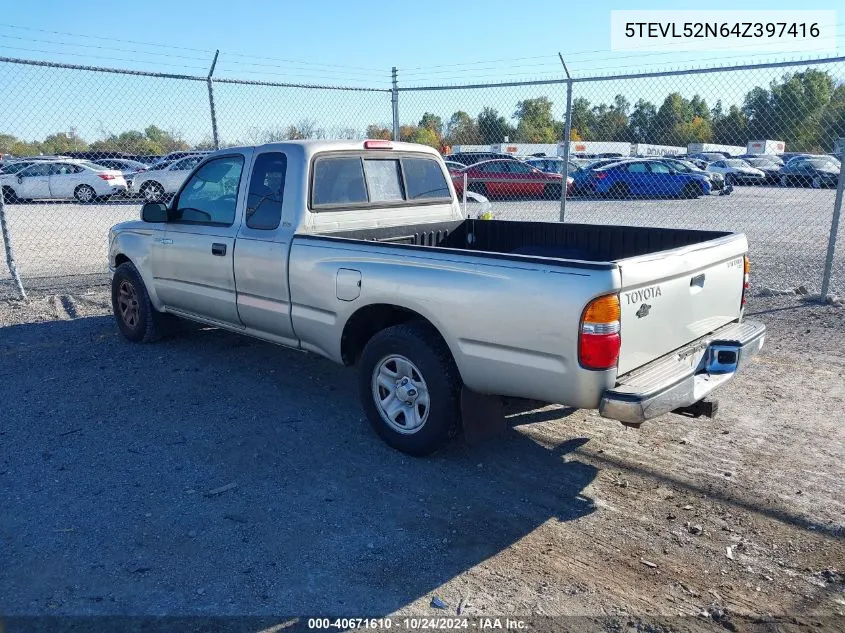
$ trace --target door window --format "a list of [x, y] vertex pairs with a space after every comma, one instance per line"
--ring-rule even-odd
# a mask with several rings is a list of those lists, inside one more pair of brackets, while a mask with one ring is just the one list
[[262, 230], [275, 230], [279, 225], [281, 220], [286, 171], [286, 155], [279, 152], [261, 154], [257, 157], [253, 168], [247, 200], [246, 217], [246, 225], [250, 228]]
[[666, 164], [660, 163], [655, 162], [650, 164], [650, 169], [651, 173], [660, 174], [670, 174], [670, 169]]
[[20, 177], [49, 176], [52, 170], [52, 164], [44, 162], [46, 163], [36, 164], [31, 166], [21, 171], [19, 174]]
[[510, 173], [519, 174], [529, 174], [533, 173], [533, 167], [514, 161], [510, 161], [506, 163], [507, 167], [507, 171]]
[[67, 164], [59, 164], [54, 166], [54, 170], [50, 175], [63, 175], [80, 173], [83, 169], [77, 165]]
[[218, 158], [203, 165], [188, 181], [179, 194], [173, 213], [173, 218], [176, 223], [203, 224], [230, 226], [234, 222], [237, 199], [237, 194], [243, 167], [243, 157], [239, 155]]
[[627, 165], [627, 172], [632, 173], [647, 173], [647, 168], [645, 163], [631, 163]]

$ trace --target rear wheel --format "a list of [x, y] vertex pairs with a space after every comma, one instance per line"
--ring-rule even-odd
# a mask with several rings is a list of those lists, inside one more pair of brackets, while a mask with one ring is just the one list
[[622, 182], [617, 182], [612, 185], [609, 190], [609, 194], [611, 197], [621, 199], [629, 197], [630, 192], [629, 188], [627, 184]]
[[681, 197], [685, 199], [691, 199], [696, 198], [702, 195], [702, 191], [700, 186], [695, 183], [688, 183], [681, 189]]
[[818, 189], [822, 188], [822, 182], [820, 177], [815, 175], [812, 179], [812, 187]]
[[562, 194], [562, 186], [555, 183], [551, 183], [544, 186], [543, 198], [547, 200], [557, 200], [561, 198]]
[[467, 189], [472, 192], [485, 197], [488, 197], [487, 186], [483, 183], [473, 182], [468, 184]]
[[77, 186], [74, 192], [74, 196], [77, 201], [84, 204], [94, 202], [96, 199], [96, 191], [91, 186], [84, 184]]
[[146, 202], [162, 202], [165, 197], [165, 191], [162, 185], [153, 181], [142, 184], [140, 191]]
[[422, 322], [413, 322], [386, 328], [373, 336], [364, 348], [359, 364], [359, 394], [365, 413], [377, 433], [391, 447], [413, 456], [425, 456], [444, 446], [457, 432], [460, 421], [460, 377], [449, 350], [436, 332], [429, 325]]

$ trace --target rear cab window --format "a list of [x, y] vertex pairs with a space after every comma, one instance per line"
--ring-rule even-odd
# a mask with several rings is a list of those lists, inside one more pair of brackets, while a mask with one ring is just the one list
[[409, 206], [423, 204], [452, 202], [451, 193], [441, 165], [433, 156], [400, 152], [379, 155], [369, 152], [318, 155], [313, 162], [311, 186], [311, 208], [316, 211], [336, 208], [361, 207]]

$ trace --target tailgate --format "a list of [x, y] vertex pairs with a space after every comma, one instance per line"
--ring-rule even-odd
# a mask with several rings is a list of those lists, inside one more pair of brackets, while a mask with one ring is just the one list
[[744, 279], [744, 255], [747, 250], [747, 240], [741, 233], [678, 249], [617, 261], [621, 271], [622, 289], [620, 293], [621, 315], [621, 344], [618, 369], [620, 375], [646, 364], [739, 318], [740, 314]]

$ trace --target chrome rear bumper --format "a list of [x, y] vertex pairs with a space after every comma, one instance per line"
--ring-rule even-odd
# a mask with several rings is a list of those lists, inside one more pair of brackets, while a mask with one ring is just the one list
[[635, 425], [682, 407], [687, 407], [703, 399], [732, 378], [743, 364], [760, 351], [764, 342], [766, 329], [762, 323], [746, 321], [741, 323], [732, 323], [689, 345], [619, 378], [616, 386], [604, 393], [599, 408], [600, 414], [604, 417]]

